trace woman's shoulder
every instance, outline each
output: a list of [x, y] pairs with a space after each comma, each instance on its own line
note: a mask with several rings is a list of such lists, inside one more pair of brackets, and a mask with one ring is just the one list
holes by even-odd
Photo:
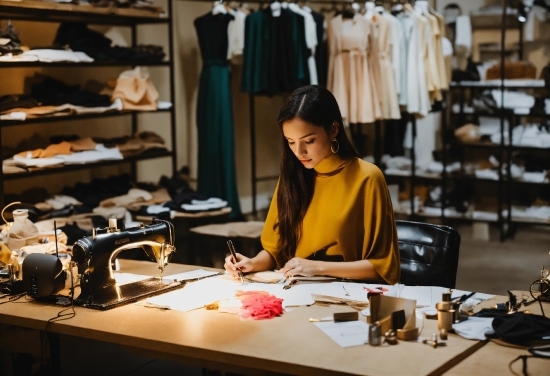
[[348, 163], [350, 168], [350, 172], [356, 173], [365, 178], [384, 178], [383, 174], [379, 167], [372, 163], [356, 157], [352, 157]]

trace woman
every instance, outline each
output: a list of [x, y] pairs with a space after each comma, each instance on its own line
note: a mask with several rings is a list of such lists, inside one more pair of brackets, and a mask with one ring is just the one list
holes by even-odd
[[325, 88], [318, 86], [304, 86], [294, 91], [283, 105], [278, 118], [283, 143], [279, 182], [267, 216], [261, 238], [263, 249], [252, 259], [237, 253], [238, 262], [234, 264], [231, 255], [225, 259], [225, 268], [236, 278], [240, 269], [243, 273], [279, 269], [287, 277], [297, 275], [305, 276], [324, 275], [341, 278], [384, 281], [389, 284], [398, 283], [400, 276], [399, 255], [395, 222], [390, 198], [383, 174], [376, 166], [361, 159], [347, 138], [343, 127], [342, 116], [334, 96]]

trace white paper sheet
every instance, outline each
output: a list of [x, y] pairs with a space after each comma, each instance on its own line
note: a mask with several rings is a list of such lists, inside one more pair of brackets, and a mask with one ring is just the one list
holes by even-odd
[[363, 345], [368, 342], [369, 330], [368, 324], [363, 321], [350, 321], [348, 322], [316, 322], [315, 325], [339, 345], [342, 347], [347, 347]]
[[139, 281], [141, 281], [152, 277], [146, 275], [142, 275], [130, 273], [116, 272], [114, 272], [114, 277], [116, 281], [118, 286], [122, 285]]
[[202, 269], [197, 269], [192, 271], [181, 273], [175, 274], [164, 277], [164, 278], [169, 279], [181, 281], [185, 281], [194, 279], [198, 279], [211, 276], [218, 274], [219, 274], [219, 272], [213, 271], [209, 271]]
[[187, 283], [183, 288], [146, 299], [144, 305], [186, 312], [192, 310], [204, 307], [205, 305], [213, 303], [219, 300], [229, 299], [233, 297], [238, 287], [238, 284], [218, 277], [213, 277]]
[[187, 283], [183, 288], [147, 299], [143, 305], [146, 305], [176, 310], [184, 312], [200, 308], [217, 301], [230, 299], [234, 298], [237, 291], [265, 291], [270, 293], [283, 300], [283, 308], [290, 306], [302, 306], [314, 304], [310, 291], [311, 285], [296, 286], [288, 290], [283, 290], [283, 285], [279, 284], [269, 284], [248, 282], [243, 285], [239, 281], [234, 279], [228, 275], [222, 275]]

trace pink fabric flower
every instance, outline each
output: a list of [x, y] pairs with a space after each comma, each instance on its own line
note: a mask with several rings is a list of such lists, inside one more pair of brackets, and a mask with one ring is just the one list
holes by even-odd
[[282, 299], [263, 291], [248, 291], [244, 292], [237, 292], [237, 298], [241, 300], [242, 306], [239, 316], [242, 318], [251, 318], [256, 320], [265, 319], [269, 319], [281, 315], [283, 311], [282, 304]]

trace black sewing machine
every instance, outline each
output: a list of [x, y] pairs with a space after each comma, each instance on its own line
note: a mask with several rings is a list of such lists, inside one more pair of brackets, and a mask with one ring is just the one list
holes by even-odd
[[[131, 302], [150, 296], [182, 287], [180, 282], [163, 280], [162, 273], [171, 255], [175, 250], [174, 242], [175, 238], [173, 224], [167, 221], [155, 218], [151, 224], [122, 230], [117, 228], [116, 219], [109, 219], [109, 227], [102, 229], [94, 229], [92, 235], [78, 240], [73, 247], [73, 261], [77, 264], [80, 281], [81, 294], [75, 300], [75, 304], [97, 309], [107, 309]], [[123, 250], [142, 248], [149, 257], [157, 262], [157, 267], [160, 271], [160, 277], [153, 277], [142, 281], [130, 283], [118, 286], [114, 278], [112, 266], [118, 254]]]

